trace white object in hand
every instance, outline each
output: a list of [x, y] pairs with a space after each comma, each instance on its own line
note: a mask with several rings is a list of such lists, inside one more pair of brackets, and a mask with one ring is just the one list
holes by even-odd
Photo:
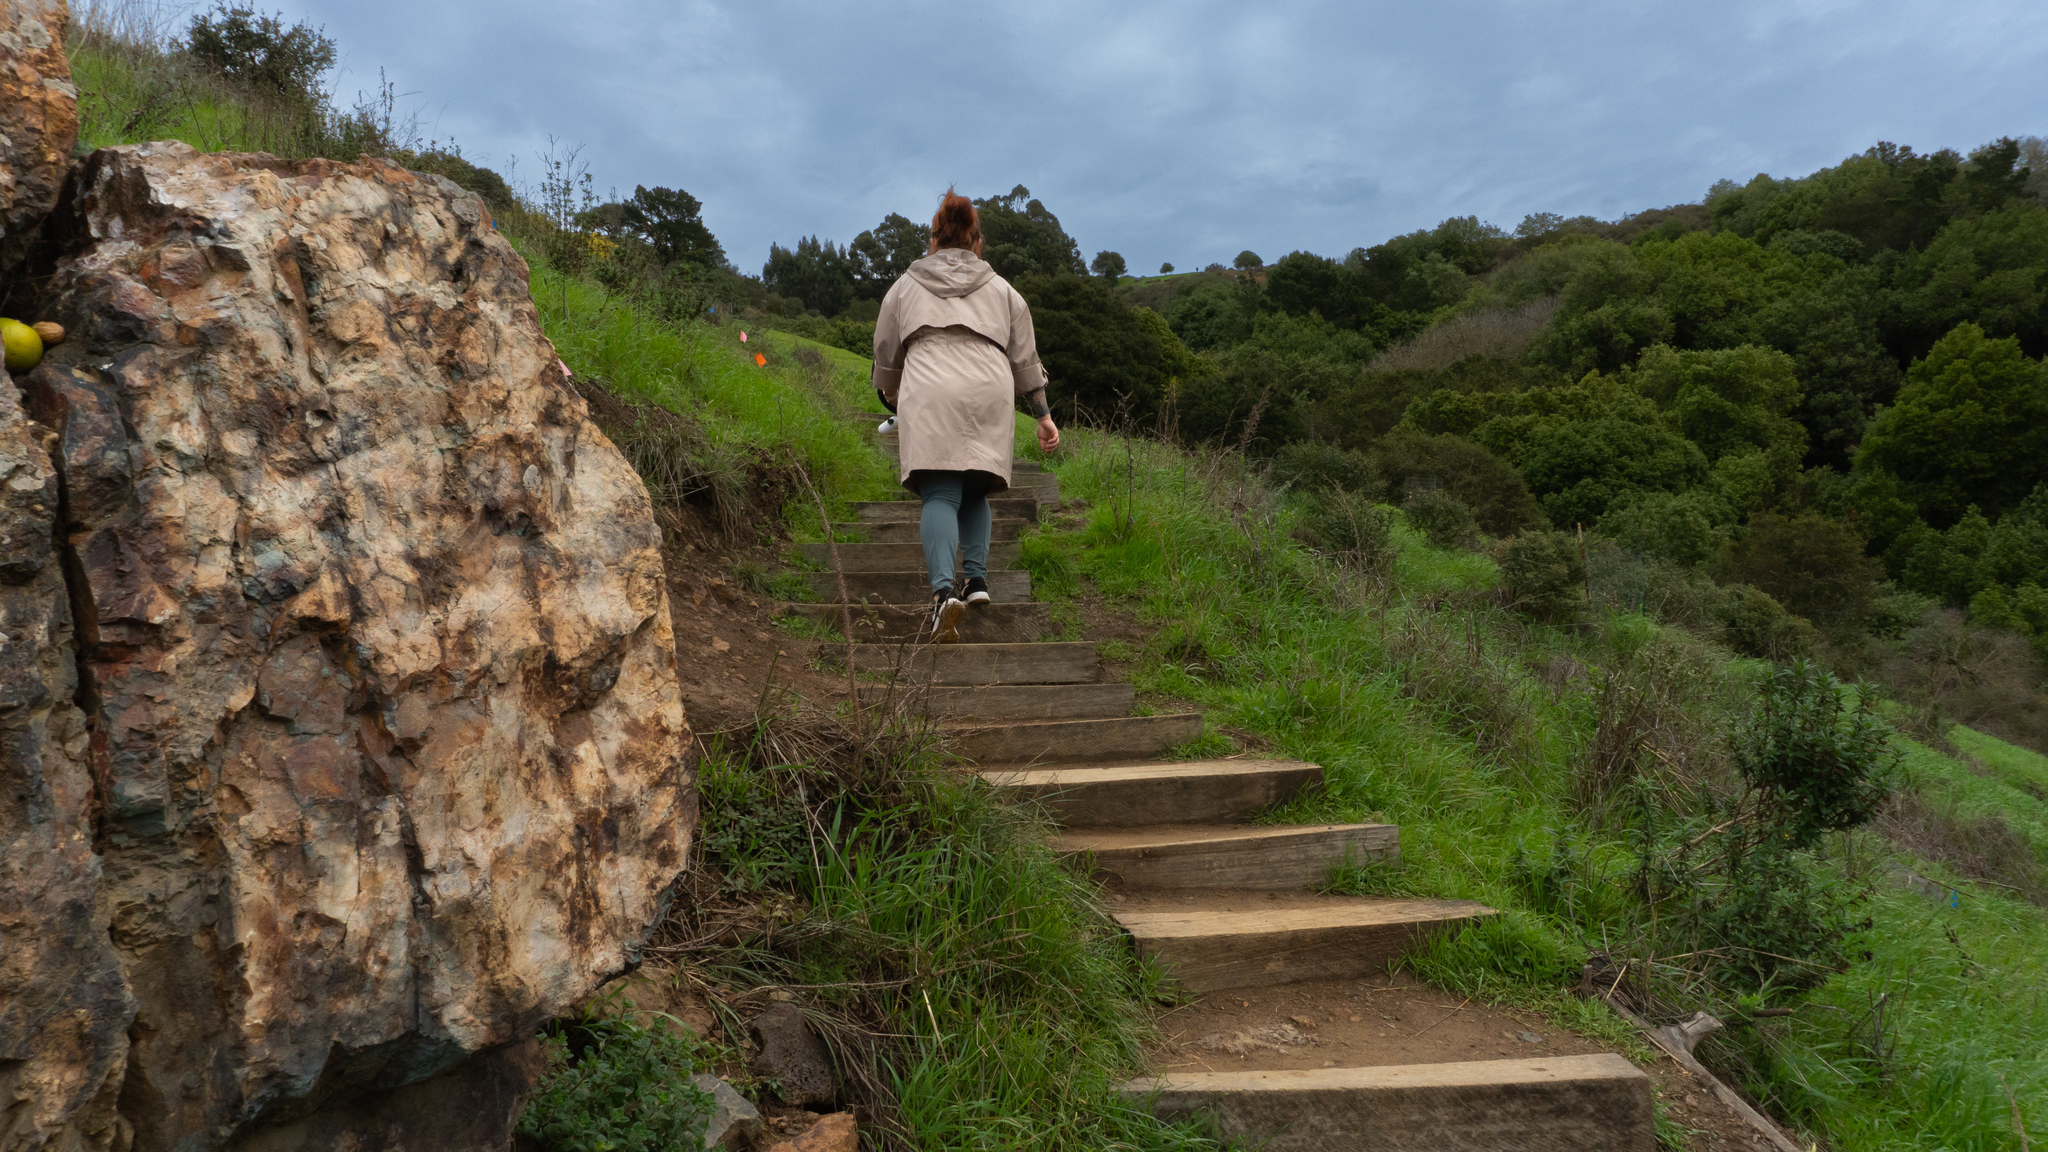
[[877, 430], [879, 434], [890, 434], [897, 431], [897, 417], [892, 415], [879, 424]]

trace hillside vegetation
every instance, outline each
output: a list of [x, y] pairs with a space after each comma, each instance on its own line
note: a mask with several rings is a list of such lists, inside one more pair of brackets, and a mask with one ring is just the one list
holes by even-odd
[[[1537, 1008], [1595, 1035], [1620, 1035], [1604, 1006], [1569, 995], [1587, 961], [1605, 962], [1638, 1009], [1664, 1020], [1704, 1007], [1730, 1022], [1702, 1057], [1830, 1149], [2017, 1149], [2047, 1110], [2048, 759], [1984, 732], [2040, 744], [2039, 597], [2048, 577], [2041, 327], [2048, 221], [2027, 143], [2001, 142], [1966, 157], [1882, 147], [1801, 181], [1765, 178], [1615, 224], [1532, 216], [1511, 236], [1464, 219], [1332, 260], [1308, 254], [1126, 284], [1083, 267], [1079, 247], [1023, 188], [983, 202], [994, 260], [1033, 300], [1061, 412], [1083, 418], [1051, 468], [1077, 509], [1025, 540], [1024, 562], [1057, 612], [1126, 614], [1144, 639], [1106, 647], [1153, 707], [1192, 702], [1210, 721], [1190, 755], [1268, 748], [1327, 766], [1328, 785], [1271, 820], [1387, 820], [1403, 826], [1401, 867], [1337, 869], [1333, 890], [1482, 899], [1506, 915], [1426, 950], [1412, 967], [1439, 985]], [[656, 943], [695, 985], [735, 998], [793, 986], [833, 1031], [882, 1147], [1203, 1147], [1111, 1098], [1173, 990], [1138, 963], [1032, 823], [956, 775], [915, 716], [836, 713], [763, 691], [758, 722], [706, 749], [702, 866]], [[735, 274], [677, 189], [601, 205], [571, 157], [550, 154], [536, 186], [517, 190], [448, 147], [423, 146], [373, 103], [343, 116], [303, 72], [235, 72], [152, 29], [85, 20], [72, 45], [92, 144], [175, 135], [198, 145], [352, 157], [362, 147], [475, 188], [528, 259], [546, 331], [664, 511], [736, 537], [818, 538], [849, 500], [888, 491], [893, 478], [842, 417], [867, 401], [862, 339], [876, 295], [916, 251], [916, 225], [896, 215], [844, 248], [813, 238], [773, 253], [762, 280]], [[633, 1101], [700, 1066], [733, 1067], [728, 1031], [670, 1041], [609, 1002], [553, 1029], [556, 1079], [532, 1125], [552, 1147], [659, 1147]]]

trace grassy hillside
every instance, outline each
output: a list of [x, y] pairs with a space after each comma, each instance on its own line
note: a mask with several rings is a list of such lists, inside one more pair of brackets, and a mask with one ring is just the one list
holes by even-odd
[[[1333, 890], [1479, 898], [1507, 914], [1415, 957], [1414, 970], [1441, 985], [1546, 1010], [1577, 1029], [1615, 1035], [1616, 1017], [1567, 993], [1596, 949], [1629, 966], [1639, 1003], [1662, 1018], [1705, 1006], [1731, 1023], [1701, 1054], [1830, 1149], [2013, 1149], [2048, 1108], [2048, 1023], [2039, 1000], [2048, 965], [2048, 760], [1961, 727], [1946, 730], [1946, 748], [1907, 741], [1876, 818], [1749, 866], [1716, 851], [1730, 824], [1760, 819], [1737, 767], [1779, 669], [1723, 647], [1730, 634], [1614, 608], [1647, 598], [1575, 595], [1567, 538], [1543, 557], [1490, 538], [1439, 501], [1396, 511], [1327, 479], [1347, 458], [1279, 461], [1080, 429], [1046, 459], [1073, 505], [1023, 546], [1036, 586], [1067, 621], [1109, 615], [1132, 625], [1104, 654], [1139, 685], [1146, 706], [1197, 705], [1211, 724], [1189, 755], [1267, 748], [1326, 765], [1328, 784], [1272, 820], [1382, 818], [1403, 826], [1402, 867], [1337, 869]], [[952, 774], [917, 721], [796, 708], [765, 691], [757, 725], [710, 748], [702, 770], [705, 861], [659, 944], [693, 981], [732, 998], [797, 986], [866, 1076], [855, 1088], [885, 1147], [1178, 1148], [1203, 1142], [1118, 1105], [1106, 1088], [1136, 1068], [1154, 1004], [1172, 993], [1140, 965], [1028, 821]], [[530, 259], [544, 327], [669, 515], [697, 515], [731, 537], [818, 535], [813, 485], [833, 504], [894, 491], [893, 477], [844, 415], [873, 407], [862, 358], [828, 342], [692, 319], [600, 258], [561, 272], [556, 255], [591, 250], [539, 209], [504, 204], [499, 222]], [[202, 147], [265, 148], [295, 155], [341, 148], [342, 129], [318, 131], [157, 51], [106, 39], [74, 47], [90, 143], [177, 136]], [[710, 1032], [659, 1060], [618, 1061], [625, 1095], [698, 1064], [731, 1067], [738, 1053]], [[612, 1005], [561, 1035], [557, 1085], [573, 1077], [596, 1029], [654, 1053]]]
[[[1539, 623], [1499, 606], [1500, 568], [1485, 554], [1429, 547], [1420, 532], [1396, 520], [1377, 569], [1344, 568], [1300, 542], [1322, 513], [1313, 497], [1274, 491], [1241, 457], [1196, 454], [1082, 430], [1052, 467], [1089, 511], [1028, 542], [1025, 556], [1043, 596], [1092, 601], [1137, 614], [1154, 638], [1125, 654], [1135, 681], [1154, 698], [1192, 701], [1239, 741], [1326, 765], [1326, 790], [1272, 816], [1282, 821], [1387, 819], [1403, 826], [1403, 868], [1332, 878], [1344, 890], [1472, 898], [1509, 911], [1500, 925], [1470, 932], [1416, 959], [1416, 970], [1451, 987], [1578, 1014], [1566, 1022], [1599, 1029], [1562, 995], [1593, 948], [1661, 960], [1627, 880], [1642, 863], [1643, 803], [1659, 804], [1661, 821], [1684, 820], [1686, 790], [1732, 788], [1726, 746], [1756, 707], [1756, 684], [1765, 667], [1633, 613], [1581, 611], [1567, 628]], [[1855, 896], [1848, 966], [1804, 997], [1715, 984], [1674, 955], [1672, 984], [1734, 1025], [1702, 1051], [1770, 1105], [1834, 1148], [2019, 1148], [2013, 1115], [2048, 1116], [2048, 1022], [2040, 998], [2048, 968], [2042, 861], [2048, 858], [2048, 759], [1958, 726], [1952, 755], [1906, 740], [1898, 791], [1873, 825], [1827, 839], [1803, 866], [1814, 882]], [[1587, 779], [1618, 728], [1642, 739], [1640, 792], [1604, 806], [1587, 802]], [[1766, 1001], [1794, 1009], [1790, 1016], [1752, 1016]]]

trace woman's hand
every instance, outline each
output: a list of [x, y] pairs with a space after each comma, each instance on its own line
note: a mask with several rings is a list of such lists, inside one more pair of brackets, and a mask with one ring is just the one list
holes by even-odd
[[1038, 422], [1037, 433], [1039, 445], [1042, 451], [1051, 452], [1058, 447], [1060, 440], [1059, 431], [1050, 415], [1040, 416]]

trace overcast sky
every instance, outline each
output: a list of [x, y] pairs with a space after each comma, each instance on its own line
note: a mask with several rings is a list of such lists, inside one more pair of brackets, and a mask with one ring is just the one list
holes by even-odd
[[1528, 212], [1614, 216], [1699, 198], [1717, 178], [1805, 174], [1883, 140], [1966, 151], [2001, 135], [2048, 134], [2048, 4], [2040, 0], [1722, 0], [1687, 3], [1527, 0], [1319, 3], [1074, 3], [1046, 0], [1011, 5], [750, 2], [282, 0], [288, 16], [324, 25], [343, 53], [342, 95], [374, 87], [380, 65], [422, 115], [422, 129], [524, 183], [536, 180], [547, 136], [580, 146], [601, 191], [644, 184], [684, 188], [704, 201], [704, 217], [740, 270], [758, 273], [770, 245], [814, 233], [843, 243], [893, 211], [926, 220], [948, 183], [977, 198], [1028, 185], [1084, 248], [1120, 250], [1134, 271], [1225, 262], [1247, 247], [1270, 261], [1296, 248], [1334, 255], [1466, 213], [1510, 229]]

